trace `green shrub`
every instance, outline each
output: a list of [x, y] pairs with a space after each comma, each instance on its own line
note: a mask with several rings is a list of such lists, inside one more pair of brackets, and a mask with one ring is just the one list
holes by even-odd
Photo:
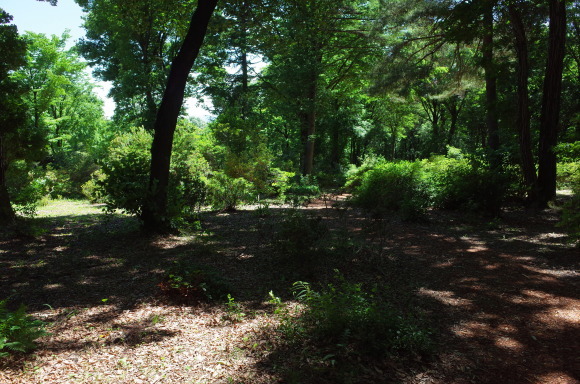
[[[140, 217], [149, 181], [151, 137], [150, 133], [141, 128], [120, 135], [112, 141], [110, 153], [101, 163], [103, 176], [94, 179], [97, 189], [91, 193], [102, 198], [107, 205], [107, 210], [111, 212], [119, 209], [126, 213]], [[170, 178], [168, 190], [168, 215], [171, 222], [183, 215], [189, 216], [204, 202], [207, 190], [205, 176], [209, 171], [209, 167], [201, 155], [195, 149], [194, 141], [195, 135], [189, 132], [180, 132], [176, 134], [170, 172]]]
[[42, 177], [42, 170], [33, 164], [22, 161], [15, 161], [10, 166], [7, 173], [7, 186], [13, 207], [16, 213], [26, 216], [34, 216], [38, 207], [40, 201], [47, 193], [46, 179]]
[[298, 319], [297, 329], [303, 332], [302, 337], [311, 338], [318, 342], [341, 348], [347, 353], [352, 351], [358, 354], [368, 354], [372, 356], [378, 356], [391, 353], [398, 354], [428, 352], [432, 346], [430, 334], [426, 329], [421, 328], [413, 318], [402, 315], [374, 294], [364, 291], [361, 284], [348, 283], [342, 276], [337, 276], [337, 284], [329, 284], [319, 292], [313, 290], [309, 284], [304, 282], [296, 282], [293, 286], [294, 296], [306, 305], [306, 312]]
[[576, 175], [580, 174], [580, 160], [575, 162], [569, 162], [563, 163], [561, 162], [557, 163], [557, 182], [558, 188], [562, 189], [567, 188], [572, 188]]
[[209, 194], [212, 205], [215, 209], [235, 210], [240, 204], [251, 201], [255, 195], [252, 183], [243, 178], [232, 178], [221, 172], [216, 172], [208, 181]]
[[200, 301], [215, 301], [225, 299], [229, 291], [229, 287], [215, 270], [207, 266], [196, 264], [184, 259], [173, 262], [172, 266], [167, 269], [165, 276], [162, 281], [158, 286], [165, 295], [174, 300], [191, 303], [196, 303]]
[[354, 190], [353, 201], [356, 205], [380, 215], [384, 215], [397, 212], [405, 220], [416, 220], [424, 217], [425, 210], [429, 205], [429, 196], [425, 185], [422, 180], [420, 163], [404, 161], [395, 163], [381, 163], [364, 173], [361, 184]]
[[487, 164], [476, 159], [452, 159], [440, 156], [428, 162], [423, 162], [424, 172], [423, 176], [428, 187], [434, 206], [438, 208], [449, 209], [459, 209], [476, 212], [487, 212], [495, 215], [499, 213], [499, 209], [509, 197], [521, 197], [524, 193], [520, 182], [517, 168], [507, 166], [500, 170], [491, 170]]
[[570, 237], [573, 241], [580, 239], [580, 173], [576, 173], [574, 177], [571, 180], [571, 186], [573, 194], [572, 198], [562, 207], [562, 217], [560, 222], [558, 225], [563, 228], [569, 233]]
[[90, 179], [82, 185], [81, 189], [83, 196], [87, 198], [91, 203], [101, 203], [105, 202], [104, 196], [102, 196], [103, 191], [102, 188], [99, 188], [99, 184], [104, 182], [106, 176], [100, 168], [92, 174]]
[[35, 348], [34, 341], [38, 338], [47, 334], [44, 328], [44, 323], [25, 314], [25, 308], [22, 304], [14, 313], [6, 309], [6, 299], [0, 302], [0, 357], [6, 357], [12, 352], [27, 352]]

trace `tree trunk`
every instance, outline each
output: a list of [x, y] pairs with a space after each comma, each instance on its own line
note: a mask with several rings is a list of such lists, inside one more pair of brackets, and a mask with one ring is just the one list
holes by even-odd
[[303, 128], [304, 151], [303, 160], [303, 175], [308, 175], [312, 174], [313, 168], [314, 150], [316, 126], [316, 108], [317, 86], [317, 74], [312, 71], [308, 87], [307, 99], [308, 105], [308, 109], [303, 120], [304, 127]]
[[499, 127], [497, 113], [497, 78], [494, 66], [493, 57], [493, 36], [494, 32], [493, 13], [493, 4], [491, 0], [486, 0], [486, 8], [483, 18], [483, 23], [484, 33], [482, 49], [483, 61], [483, 66], [485, 74], [486, 94], [486, 108], [487, 114], [486, 118], [487, 132], [487, 143], [490, 154], [490, 164], [493, 169], [499, 167], [499, 160], [497, 154], [499, 147]]
[[168, 232], [171, 228], [167, 213], [168, 191], [170, 164], [174, 133], [184, 97], [184, 93], [188, 76], [203, 43], [209, 21], [217, 4], [217, 0], [206, 0], [199, 2], [190, 22], [189, 30], [177, 55], [173, 60], [162, 100], [158, 110], [154, 128], [155, 132], [151, 150], [152, 157], [151, 162], [149, 186], [141, 217], [146, 230], [161, 233]]
[[518, 79], [517, 85], [518, 103], [518, 110], [516, 122], [519, 138], [519, 147], [520, 151], [522, 172], [527, 190], [527, 201], [528, 205], [535, 205], [537, 196], [536, 190], [537, 186], [537, 179], [532, 150], [532, 145], [530, 127], [529, 94], [528, 87], [529, 73], [528, 46], [525, 28], [518, 10], [515, 5], [511, 4], [508, 8], [515, 39], [515, 44], [518, 60], [518, 69], [517, 73]]
[[0, 225], [7, 225], [14, 221], [15, 215], [10, 202], [10, 198], [8, 192], [6, 184], [6, 173], [7, 167], [3, 139], [0, 135]]
[[548, 55], [543, 88], [543, 94], [540, 124], [539, 160], [538, 181], [538, 200], [540, 208], [546, 207], [548, 202], [554, 198], [556, 193], [556, 155], [553, 150], [557, 142], [561, 98], [563, 65], [566, 31], [566, 5], [564, 0], [549, 0], [550, 13]]

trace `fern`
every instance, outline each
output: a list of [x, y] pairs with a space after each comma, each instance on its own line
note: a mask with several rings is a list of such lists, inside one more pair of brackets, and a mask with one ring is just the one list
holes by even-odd
[[12, 352], [20, 352], [24, 353], [36, 348], [34, 341], [38, 338], [47, 334], [44, 328], [44, 323], [25, 314], [25, 306], [21, 305], [15, 312], [11, 312], [6, 309], [6, 299], [0, 302], [0, 357], [6, 357]]

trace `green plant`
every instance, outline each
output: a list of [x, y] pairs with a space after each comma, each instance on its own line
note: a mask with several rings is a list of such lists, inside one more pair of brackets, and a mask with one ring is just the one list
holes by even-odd
[[580, 209], [577, 208], [580, 207], [580, 173], [578, 173], [571, 179], [571, 184], [573, 195], [569, 201], [565, 203], [562, 209], [562, 217], [560, 222], [558, 225], [567, 231], [573, 241], [580, 239]]
[[209, 193], [212, 204], [214, 208], [228, 210], [235, 210], [241, 203], [251, 201], [254, 195], [253, 184], [243, 178], [232, 178], [221, 172], [217, 172], [208, 180]]
[[396, 213], [406, 220], [417, 220], [424, 217], [425, 210], [429, 203], [429, 198], [426, 187], [421, 177], [421, 163], [403, 161], [395, 163], [380, 163], [366, 172], [362, 177], [361, 184], [355, 190], [353, 196], [353, 203], [381, 216], [392, 213]]
[[194, 303], [201, 301], [214, 301], [223, 299], [230, 288], [217, 272], [210, 267], [192, 263], [184, 259], [173, 262], [175, 263], [167, 270], [165, 276], [158, 286], [165, 295], [174, 300], [178, 301]]
[[[150, 150], [152, 139], [150, 133], [141, 128], [121, 134], [112, 141], [110, 152], [101, 162], [103, 176], [98, 176], [95, 180], [98, 189], [91, 193], [105, 200], [109, 213], [119, 209], [131, 215], [141, 216], [143, 206], [149, 182]], [[205, 178], [209, 171], [209, 166], [200, 153], [195, 150], [195, 136], [192, 132], [179, 132], [175, 137], [174, 152], [172, 158], [168, 191], [168, 217], [173, 223], [182, 216], [189, 217], [204, 203], [207, 190]]]
[[241, 304], [235, 301], [234, 297], [227, 293], [227, 302], [225, 303], [226, 309], [226, 315], [222, 318], [231, 322], [241, 322], [246, 315], [243, 311]]
[[295, 297], [306, 305], [306, 310], [302, 316], [296, 320], [297, 325], [303, 332], [294, 333], [294, 337], [300, 335], [318, 342], [333, 346], [337, 355], [353, 353], [360, 354], [370, 354], [374, 356], [392, 353], [400, 354], [407, 353], [426, 353], [432, 348], [432, 342], [429, 331], [419, 326], [417, 321], [409, 316], [404, 316], [383, 300], [376, 296], [377, 288], [370, 293], [363, 290], [362, 284], [349, 283], [342, 276], [336, 275], [337, 283], [328, 285], [319, 291], [313, 290], [309, 283], [299, 281], [293, 284], [293, 289]]
[[25, 314], [25, 305], [21, 305], [15, 312], [8, 311], [6, 308], [7, 301], [3, 299], [0, 303], [0, 357], [6, 357], [12, 352], [27, 352], [35, 348], [34, 340], [47, 334], [44, 323]]

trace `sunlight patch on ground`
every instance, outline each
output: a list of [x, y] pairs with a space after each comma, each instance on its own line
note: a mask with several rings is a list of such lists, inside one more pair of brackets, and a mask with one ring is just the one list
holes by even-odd
[[447, 305], [454, 306], [472, 306], [472, 301], [470, 300], [456, 297], [452, 291], [439, 291], [427, 289], [423, 287], [419, 289], [418, 294], [424, 296], [430, 297], [439, 301]]
[[563, 372], [553, 372], [543, 375], [537, 377], [537, 381], [531, 383], [540, 384], [548, 383], [555, 384], [575, 384], [579, 383], [577, 380]]
[[39, 208], [36, 214], [40, 217], [50, 217], [71, 216], [75, 216], [97, 214], [101, 214], [102, 212], [101, 207], [91, 204], [87, 201], [65, 200], [51, 200], [46, 205]]

